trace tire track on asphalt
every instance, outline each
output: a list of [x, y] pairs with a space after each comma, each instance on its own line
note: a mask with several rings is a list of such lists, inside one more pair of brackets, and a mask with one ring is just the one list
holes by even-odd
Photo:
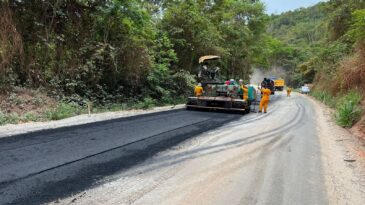
[[[301, 119], [305, 113], [300, 105], [298, 111], [287, 123], [283, 126], [270, 130], [256, 134], [240, 140], [236, 140], [226, 143], [218, 145], [215, 145], [195, 150], [189, 151], [166, 157], [159, 158], [159, 162], [160, 161], [168, 160], [168, 158], [179, 159], [173, 162], [158, 163], [160, 164], [151, 167], [148, 169], [142, 171], [144, 172], [153, 171], [159, 167], [163, 167], [167, 165], [171, 165], [179, 163], [188, 160], [196, 158], [197, 157], [188, 157], [193, 154], [211, 149], [219, 149], [199, 155], [199, 157], [208, 155], [220, 152], [225, 150], [229, 148], [239, 147], [245, 145], [254, 143], [258, 141], [263, 140], [277, 136], [286, 131], [292, 129], [294, 129], [301, 124], [299, 123]], [[208, 141], [199, 145], [203, 145], [212, 142]], [[214, 137], [219, 138], [224, 137], [224, 135]]]
[[[180, 163], [178, 162], [174, 163], [166, 163], [168, 164], [165, 164], [170, 166], [167, 171], [163, 172], [168, 174], [162, 174], [157, 177], [160, 180], [158, 180], [154, 183], [148, 185], [132, 193], [128, 196], [128, 200], [129, 204], [134, 204], [132, 203], [136, 202], [145, 195], [151, 192], [155, 189], [160, 185], [164, 183], [165, 181], [174, 176], [177, 174], [173, 169], [175, 170], [177, 166], [183, 166], [178, 164]], [[243, 121], [245, 122], [249, 120], [251, 121], [254, 119], [260, 119], [265, 117], [269, 115], [260, 115], [263, 117], [254, 117]], [[203, 156], [207, 155], [212, 154], [214, 153], [206, 153], [208, 154], [200, 155], [200, 157]], [[151, 170], [142, 170], [143, 171], [140, 172], [145, 173]], [[210, 143], [210, 141], [198, 145]], [[181, 161], [189, 160], [191, 159], [185, 159]], [[153, 170], [157, 168], [155, 168], [151, 168], [152, 171]], [[165, 159], [161, 159], [160, 157], [159, 161]], [[170, 171], [174, 172], [173, 173], [172, 175]], [[182, 154], [186, 156], [186, 153]], [[173, 156], [174, 159], [177, 156]], [[278, 140], [280, 139], [276, 139], [274, 140]], [[166, 165], [162, 165], [160, 166], [164, 166]], [[243, 122], [239, 123], [242, 124], [242, 123]], [[199, 146], [197, 145], [195, 145], [195, 146]], [[241, 156], [240, 159], [242, 159]]]
[[[263, 193], [259, 190], [261, 190], [264, 184], [264, 180], [267, 175], [266, 173], [270, 174], [267, 169], [268, 163], [268, 158], [273, 154], [275, 154], [275, 150], [279, 148], [284, 147], [290, 143], [294, 138], [291, 134], [285, 140], [285, 133], [283, 137], [271, 140], [266, 144], [265, 149], [261, 149], [261, 151], [257, 158], [258, 160], [253, 171], [254, 175], [248, 188], [249, 192], [245, 194], [245, 195], [241, 200], [242, 203], [246, 203], [248, 202], [251, 204], [257, 204], [260, 196], [256, 193]], [[295, 114], [295, 116], [300, 116], [295, 119], [295, 122], [291, 123], [288, 127], [291, 129], [295, 129], [300, 123], [306, 115], [305, 114], [305, 110], [301, 104], [298, 105], [302, 108], [299, 115]], [[283, 195], [283, 187], [279, 187], [275, 190], [279, 192], [281, 199]], [[286, 128], [281, 130], [281, 132], [290, 130]], [[278, 177], [282, 177], [282, 173], [279, 173]], [[280, 136], [280, 132], [275, 134]], [[278, 169], [282, 171], [282, 167]], [[283, 154], [279, 153], [280, 157]], [[275, 158], [276, 162], [279, 159]], [[276, 177], [274, 180], [278, 180]], [[276, 172], [272, 174], [277, 174]]]
[[[207, 173], [212, 170], [216, 170], [218, 171], [205, 177], [203, 181], [199, 181], [199, 184], [210, 184], [210, 189], [214, 189], [214, 187], [219, 186], [221, 177], [219, 176], [224, 176], [231, 175], [239, 171], [244, 167], [248, 166], [251, 162], [257, 162], [256, 158], [265, 158], [270, 155], [270, 153], [282, 148], [286, 146], [295, 138], [291, 137], [279, 137], [282, 135], [275, 135], [273, 139], [272, 139], [260, 146], [255, 148], [248, 152], [246, 150], [242, 151], [235, 156], [230, 158], [219, 164], [202, 171], [202, 173]], [[203, 189], [200, 187], [196, 187], [196, 188], [189, 192], [193, 195], [196, 193], [205, 194], [203, 193], [209, 192], [209, 189]], [[250, 202], [250, 203], [246, 202], [251, 199], [246, 197], [242, 199], [240, 204], [255, 204]], [[252, 158], [247, 157], [257, 152], [260, 152], [259, 156]], [[261, 180], [259, 172], [255, 171], [255, 175]], [[187, 203], [180, 203], [183, 204], [189, 204], [189, 202], [183, 201]], [[193, 196], [188, 196], [187, 198], [193, 198]], [[187, 189], [190, 187], [185, 187], [183, 189]], [[216, 186], [212, 185], [216, 183]], [[169, 195], [174, 194], [173, 192]]]
[[271, 111], [265, 114], [251, 117], [251, 118], [246, 119], [237, 121], [238, 122], [233, 122], [225, 126], [226, 127], [234, 127], [238, 125], [245, 124], [255, 121], [260, 120], [264, 118], [266, 118], [270, 116], [278, 109], [278, 105], [274, 105], [271, 109]]
[[[156, 137], [163, 133], [160, 133], [155, 135], [136, 141], [120, 146], [119, 146], [97, 153], [75, 160], [56, 166], [52, 167], [48, 169], [43, 170], [36, 173], [31, 174], [24, 177], [22, 177], [12, 181], [9, 181], [5, 182], [5, 183], [9, 183], [17, 181], [30, 177], [55, 169], [74, 163], [80, 161], [102, 154], [113, 151], [113, 150], [121, 148], [139, 142]], [[177, 128], [176, 129], [179, 129], [190, 126], [195, 125], [199, 126], [200, 124], [204, 124], [204, 123], [209, 121], [212, 119], [207, 119], [209, 120], [202, 121], [198, 123], [193, 123], [183, 127]], [[253, 121], [255, 118], [256, 120], [267, 116], [262, 116], [264, 117], [254, 117], [247, 120], [248, 121]], [[167, 132], [171, 132], [175, 130], [175, 129], [173, 130], [165, 131]], [[3, 184], [5, 184], [4, 183], [0, 183], [0, 185]], [[44, 142], [42, 143], [46, 143], [48, 142]]]
[[[260, 196], [258, 193], [264, 193], [261, 191], [265, 181], [265, 177], [270, 177], [275, 180], [282, 180], [282, 173], [272, 173], [268, 169], [269, 162], [268, 159], [279, 150], [287, 146], [294, 138], [290, 136], [286, 137], [285, 136], [280, 138], [280, 137], [272, 139], [264, 145], [264, 149], [260, 149], [260, 154], [255, 158], [259, 160], [251, 160], [256, 162], [253, 172], [253, 177], [249, 185], [248, 191], [245, 195], [241, 200], [241, 204], [256, 204], [259, 202]], [[283, 197], [283, 187], [276, 187], [276, 194], [278, 194], [277, 191], [279, 191], [279, 197]], [[269, 174], [280, 174], [273, 177]], [[277, 161], [281, 158], [275, 158], [275, 161]], [[278, 169], [282, 171], [282, 167]]]
[[[275, 129], [266, 131], [266, 135], [271, 135], [270, 131], [276, 131], [275, 136], [272, 136], [277, 138], [272, 139], [268, 142], [252, 151], [250, 154], [261, 150], [266, 147], [274, 147], [270, 150], [278, 149], [288, 144], [293, 138], [288, 139], [283, 141], [279, 136], [280, 132], [284, 131], [288, 128], [292, 129], [296, 127], [300, 121], [301, 117], [305, 114], [303, 106], [296, 104], [298, 111], [294, 115], [295, 117], [289, 120], [289, 123], [285, 123], [285, 126], [281, 126], [279, 129]], [[240, 155], [227, 160], [222, 164], [217, 165], [217, 167], [209, 168], [211, 170], [219, 170], [225, 167], [224, 171], [228, 166], [230, 170], [240, 167], [242, 163], [247, 162], [246, 160], [242, 161], [242, 156]], [[149, 191], [145, 192], [138, 190], [135, 196], [132, 192], [133, 198], [133, 203], [137, 201], [145, 195], [149, 193], [154, 189], [155, 189], [165, 181], [177, 174], [176, 172], [168, 177], [159, 176], [158, 179], [164, 179], [163, 182], [159, 181], [155, 183], [148, 185], [154, 188], [153, 189], [144, 187], [143, 189]], [[176, 169], [176, 165], [183, 161], [194, 159], [195, 158], [184, 158], [186, 159], [181, 159], [177, 162], [173, 163], [169, 162], [158, 166], [159, 167], [167, 165], [171, 165], [170, 166], [169, 170]], [[198, 157], [202, 157], [226, 150], [224, 149], [215, 151], [203, 154]], [[211, 176], [204, 180], [210, 183], [218, 178], [214, 175], [215, 176]], [[142, 170], [143, 173], [157, 169], [158, 168], [154, 167], [149, 170]], [[239, 165], [232, 167], [234, 165], [228, 165], [238, 161]], [[173, 156], [169, 156], [169, 158], [177, 158], [181, 155], [175, 155]], [[277, 146], [274, 146], [273, 143], [277, 142], [282, 141]], [[240, 153], [247, 157], [247, 152], [243, 151], [245, 152]], [[190, 154], [186, 152], [181, 154], [183, 156]], [[159, 161], [164, 160], [163, 158], [159, 158]], [[268, 136], [263, 136], [264, 139]], [[243, 145], [237, 145], [238, 147]], [[263, 133], [257, 134], [259, 135]], [[202, 143], [201, 145], [206, 143]], [[269, 153], [265, 153], [266, 155]]]

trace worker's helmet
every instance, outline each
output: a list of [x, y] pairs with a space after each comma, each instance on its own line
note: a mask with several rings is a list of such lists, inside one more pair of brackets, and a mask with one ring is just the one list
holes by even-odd
[[242, 83], [243, 81], [243, 79], [240, 79], [239, 82]]
[[230, 79], [230, 82], [234, 82], [235, 80], [234, 79]]
[[198, 86], [202, 86], [202, 84], [200, 83], [198, 83]]

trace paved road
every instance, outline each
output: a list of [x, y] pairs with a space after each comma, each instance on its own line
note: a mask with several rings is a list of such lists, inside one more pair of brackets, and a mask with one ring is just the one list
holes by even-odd
[[228, 204], [328, 204], [322, 168], [321, 151], [316, 130], [316, 121], [313, 108], [306, 99], [298, 95], [288, 98], [280, 93], [272, 98], [268, 114], [252, 113], [246, 115], [178, 110], [115, 120], [75, 127], [33, 133], [0, 140], [0, 204], [37, 204], [46, 203], [69, 204]]

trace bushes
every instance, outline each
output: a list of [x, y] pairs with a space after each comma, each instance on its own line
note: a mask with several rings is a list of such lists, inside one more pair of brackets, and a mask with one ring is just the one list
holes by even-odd
[[133, 106], [133, 108], [138, 109], [149, 109], [155, 106], [156, 105], [156, 101], [153, 99], [149, 97], [148, 97], [143, 100], [144, 101], [139, 102]]
[[16, 113], [6, 114], [0, 111], [0, 125], [11, 124], [16, 124], [20, 122], [26, 122], [35, 121], [39, 121], [39, 118], [37, 117], [35, 113], [31, 112], [27, 113], [24, 115], [20, 115]]
[[352, 91], [346, 95], [341, 98], [338, 102], [336, 106], [336, 110], [335, 117], [336, 121], [340, 126], [345, 127], [350, 127], [360, 118], [362, 111], [362, 110], [359, 104], [362, 98], [362, 97], [358, 92]]

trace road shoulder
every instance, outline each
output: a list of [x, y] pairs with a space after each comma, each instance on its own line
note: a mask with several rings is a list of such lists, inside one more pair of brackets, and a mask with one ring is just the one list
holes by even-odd
[[333, 110], [321, 103], [310, 97], [306, 97], [312, 103], [316, 113], [317, 125], [317, 131], [319, 135], [322, 151], [322, 157], [326, 182], [327, 191], [330, 204], [365, 204], [365, 158], [361, 153], [362, 148], [357, 137], [350, 133], [348, 130], [336, 125], [333, 119]]

